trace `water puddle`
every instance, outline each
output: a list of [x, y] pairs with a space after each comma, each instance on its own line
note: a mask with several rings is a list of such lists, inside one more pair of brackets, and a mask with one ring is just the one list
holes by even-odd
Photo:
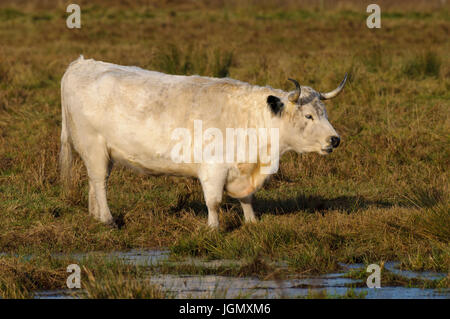
[[107, 260], [119, 260], [127, 264], [139, 266], [150, 266], [155, 265], [161, 262], [168, 260], [170, 251], [166, 250], [140, 250], [136, 249], [125, 252], [115, 251], [107, 253], [101, 252], [78, 253], [66, 255], [61, 254], [53, 255], [55, 257], [61, 256], [62, 257], [66, 257], [68, 256], [80, 262], [94, 256], [97, 257], [103, 258]]
[[422, 272], [417, 272], [405, 270], [401, 270], [398, 268], [399, 264], [398, 262], [387, 262], [384, 264], [384, 268], [395, 274], [400, 275], [407, 278], [414, 278], [432, 280], [441, 279], [446, 277], [446, 273], [441, 273], [428, 271]]
[[74, 295], [72, 290], [68, 289], [57, 289], [59, 290], [54, 290], [38, 291], [34, 292], [34, 299], [73, 299], [77, 298]]
[[[334, 273], [305, 278], [291, 278], [283, 280], [262, 280], [250, 277], [243, 278], [212, 275], [154, 275], [150, 277], [150, 282], [159, 286], [175, 298], [236, 298], [240, 297], [257, 298], [293, 298], [309, 296], [325, 291], [328, 295], [340, 296], [345, 295], [351, 288], [356, 295], [365, 294], [365, 298], [407, 299], [412, 298], [427, 298], [450, 299], [450, 289], [429, 289], [383, 286], [383, 276], [381, 282], [382, 287], [378, 289], [370, 289], [361, 285], [362, 280], [343, 277], [348, 271], [363, 268], [364, 264], [340, 264], [344, 271], [340, 273]], [[133, 250], [125, 252], [117, 252], [105, 253], [97, 252], [72, 254], [68, 257], [81, 261], [95, 255], [112, 260], [119, 260], [126, 263], [141, 266], [152, 266], [165, 264], [170, 265], [188, 265], [204, 267], [230, 267], [242, 265], [242, 261], [226, 260], [205, 261], [194, 258], [190, 258], [180, 261], [170, 261], [168, 250]], [[444, 278], [447, 274], [443, 273], [406, 271], [398, 269], [398, 262], [388, 262], [383, 266], [391, 272], [410, 279], [415, 278], [433, 280]], [[48, 299], [75, 298], [70, 289], [65, 290], [41, 291], [35, 292], [34, 297], [40, 299]], [[67, 257], [68, 255], [59, 254], [54, 256]], [[286, 265], [278, 264], [281, 268]]]
[[[202, 298], [206, 297], [223, 298], [237, 298], [241, 297], [252, 298], [292, 298], [305, 297], [312, 294], [326, 291], [327, 295], [342, 296], [348, 292], [348, 285], [357, 284], [358, 280], [335, 276], [331, 277], [320, 276], [315, 278], [297, 279], [278, 281], [263, 281], [253, 278], [244, 278], [213, 276], [181, 276], [165, 275], [151, 277], [151, 282], [159, 285], [175, 298]], [[359, 288], [352, 288], [353, 292], [358, 295], [364, 293], [366, 298], [371, 299], [412, 299], [433, 298], [442, 299], [446, 299], [450, 298], [450, 291], [442, 292], [432, 289], [428, 289], [397, 287], [383, 287], [379, 289]]]
[[[241, 297], [254, 298], [300, 298], [325, 292], [330, 296], [342, 296], [346, 294], [351, 286], [355, 295], [364, 295], [366, 299], [450, 299], [450, 289], [428, 289], [386, 286], [379, 289], [370, 289], [366, 287], [361, 287], [361, 280], [344, 277], [347, 271], [364, 268], [364, 264], [340, 264], [345, 271], [340, 273], [332, 273], [314, 277], [277, 280], [260, 280], [256, 278], [248, 278], [228, 277], [211, 275], [207, 276], [173, 275], [164, 275], [154, 276], [150, 279], [151, 283], [159, 285], [175, 298], [200, 298], [204, 297], [227, 298], [237, 298]], [[385, 263], [385, 268], [393, 273], [409, 278], [414, 278], [434, 280], [446, 277], [446, 273], [404, 271], [397, 268], [399, 263], [395, 262]]]
[[[100, 252], [72, 253], [58, 253], [52, 254], [52, 257], [57, 258], [70, 258], [80, 262], [94, 257], [112, 261], [119, 260], [125, 263], [133, 265], [142, 266], [149, 266], [157, 264], [168, 259], [170, 251], [166, 250], [141, 250], [136, 249], [124, 252], [120, 251], [106, 252]], [[0, 253], [0, 257], [19, 257], [17, 254]], [[20, 255], [21, 258], [26, 261], [30, 260], [34, 256], [30, 255]]]

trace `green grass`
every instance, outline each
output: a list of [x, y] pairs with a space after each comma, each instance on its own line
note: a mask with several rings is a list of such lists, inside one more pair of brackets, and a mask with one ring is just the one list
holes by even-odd
[[[398, 287], [398, 286], [411, 288], [432, 289], [441, 289], [450, 288], [450, 279], [448, 276], [440, 279], [434, 279], [410, 278], [397, 274], [391, 272], [385, 269], [381, 269], [381, 278], [380, 283], [381, 287]], [[366, 272], [366, 268], [362, 268], [358, 269], [352, 270], [343, 276], [345, 277], [359, 280], [363, 280], [357, 285], [361, 287], [366, 287], [366, 280], [369, 275], [370, 274]]]
[[310, 290], [306, 296], [300, 298], [309, 299], [363, 299], [367, 296], [367, 292], [355, 292], [355, 290], [351, 288], [348, 288], [345, 294], [341, 295], [333, 293], [329, 293], [328, 294], [326, 290]]
[[155, 265], [149, 267], [152, 273], [157, 274], [191, 275], [200, 275], [198, 276], [210, 275], [240, 277], [256, 277], [262, 280], [275, 279], [282, 279], [286, 278], [290, 271], [285, 267], [282, 267], [262, 258], [258, 255], [251, 258], [246, 258], [234, 261], [223, 262], [208, 264], [208, 261], [195, 260], [184, 260], [176, 255], [171, 257], [174, 261], [165, 262]]
[[25, 256], [15, 257], [0, 257], [0, 298], [33, 298], [35, 291], [67, 289], [66, 283], [67, 277], [71, 274], [66, 271], [67, 265], [76, 264], [81, 267], [81, 289], [75, 289], [71, 291], [72, 296], [79, 298], [125, 298], [144, 299], [165, 298], [166, 294], [156, 286], [148, 282], [147, 268], [127, 264], [95, 255], [79, 260], [52, 256], [46, 252], [32, 258]]
[[438, 78], [440, 73], [440, 69], [442, 64], [440, 57], [434, 52], [429, 51], [423, 54], [414, 56], [411, 60], [407, 61], [404, 67], [404, 72], [406, 76], [419, 78], [422, 77], [433, 77]]
[[16, 9], [12, 8], [2, 8], [0, 11], [0, 18], [2, 21], [6, 21], [15, 19], [21, 17], [23, 17], [25, 14], [22, 12]]
[[216, 77], [227, 77], [233, 62], [233, 52], [229, 51], [211, 50], [206, 47], [195, 48], [190, 45], [186, 50], [182, 50], [175, 45], [171, 44], [166, 46], [166, 49], [158, 54], [156, 67], [157, 71], [173, 74], [194, 75], [192, 74], [203, 75], [210, 75]]

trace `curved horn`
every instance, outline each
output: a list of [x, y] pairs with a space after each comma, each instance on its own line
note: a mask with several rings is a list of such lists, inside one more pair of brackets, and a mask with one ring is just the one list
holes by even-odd
[[331, 99], [335, 97], [341, 92], [344, 87], [345, 86], [348, 75], [348, 73], [346, 73], [344, 78], [342, 82], [340, 83], [339, 87], [334, 90], [330, 92], [324, 93], [320, 93], [320, 99], [322, 100], [326, 100]]
[[288, 78], [288, 80], [293, 82], [294, 83], [296, 87], [296, 91], [290, 94], [289, 94], [288, 98], [290, 102], [295, 103], [297, 102], [300, 96], [301, 92], [301, 87], [299, 83], [295, 80], [290, 78]]

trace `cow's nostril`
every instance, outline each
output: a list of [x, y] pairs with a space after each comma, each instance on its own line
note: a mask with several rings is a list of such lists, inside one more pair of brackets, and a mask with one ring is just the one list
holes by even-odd
[[340, 142], [340, 138], [337, 136], [332, 136], [331, 139], [331, 145], [335, 148], [339, 146]]

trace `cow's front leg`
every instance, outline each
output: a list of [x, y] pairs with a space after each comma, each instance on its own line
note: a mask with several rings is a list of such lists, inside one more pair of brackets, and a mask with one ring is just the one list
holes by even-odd
[[208, 209], [208, 226], [214, 229], [217, 229], [219, 225], [218, 213], [220, 204], [222, 200], [223, 192], [227, 173], [228, 172], [224, 169], [213, 165], [211, 166], [206, 166], [202, 168], [199, 178], [203, 189], [205, 201]]
[[239, 199], [241, 205], [244, 213], [245, 221], [247, 223], [254, 223], [257, 221], [255, 215], [252, 205], [252, 203], [253, 195], [249, 195], [249, 196]]

